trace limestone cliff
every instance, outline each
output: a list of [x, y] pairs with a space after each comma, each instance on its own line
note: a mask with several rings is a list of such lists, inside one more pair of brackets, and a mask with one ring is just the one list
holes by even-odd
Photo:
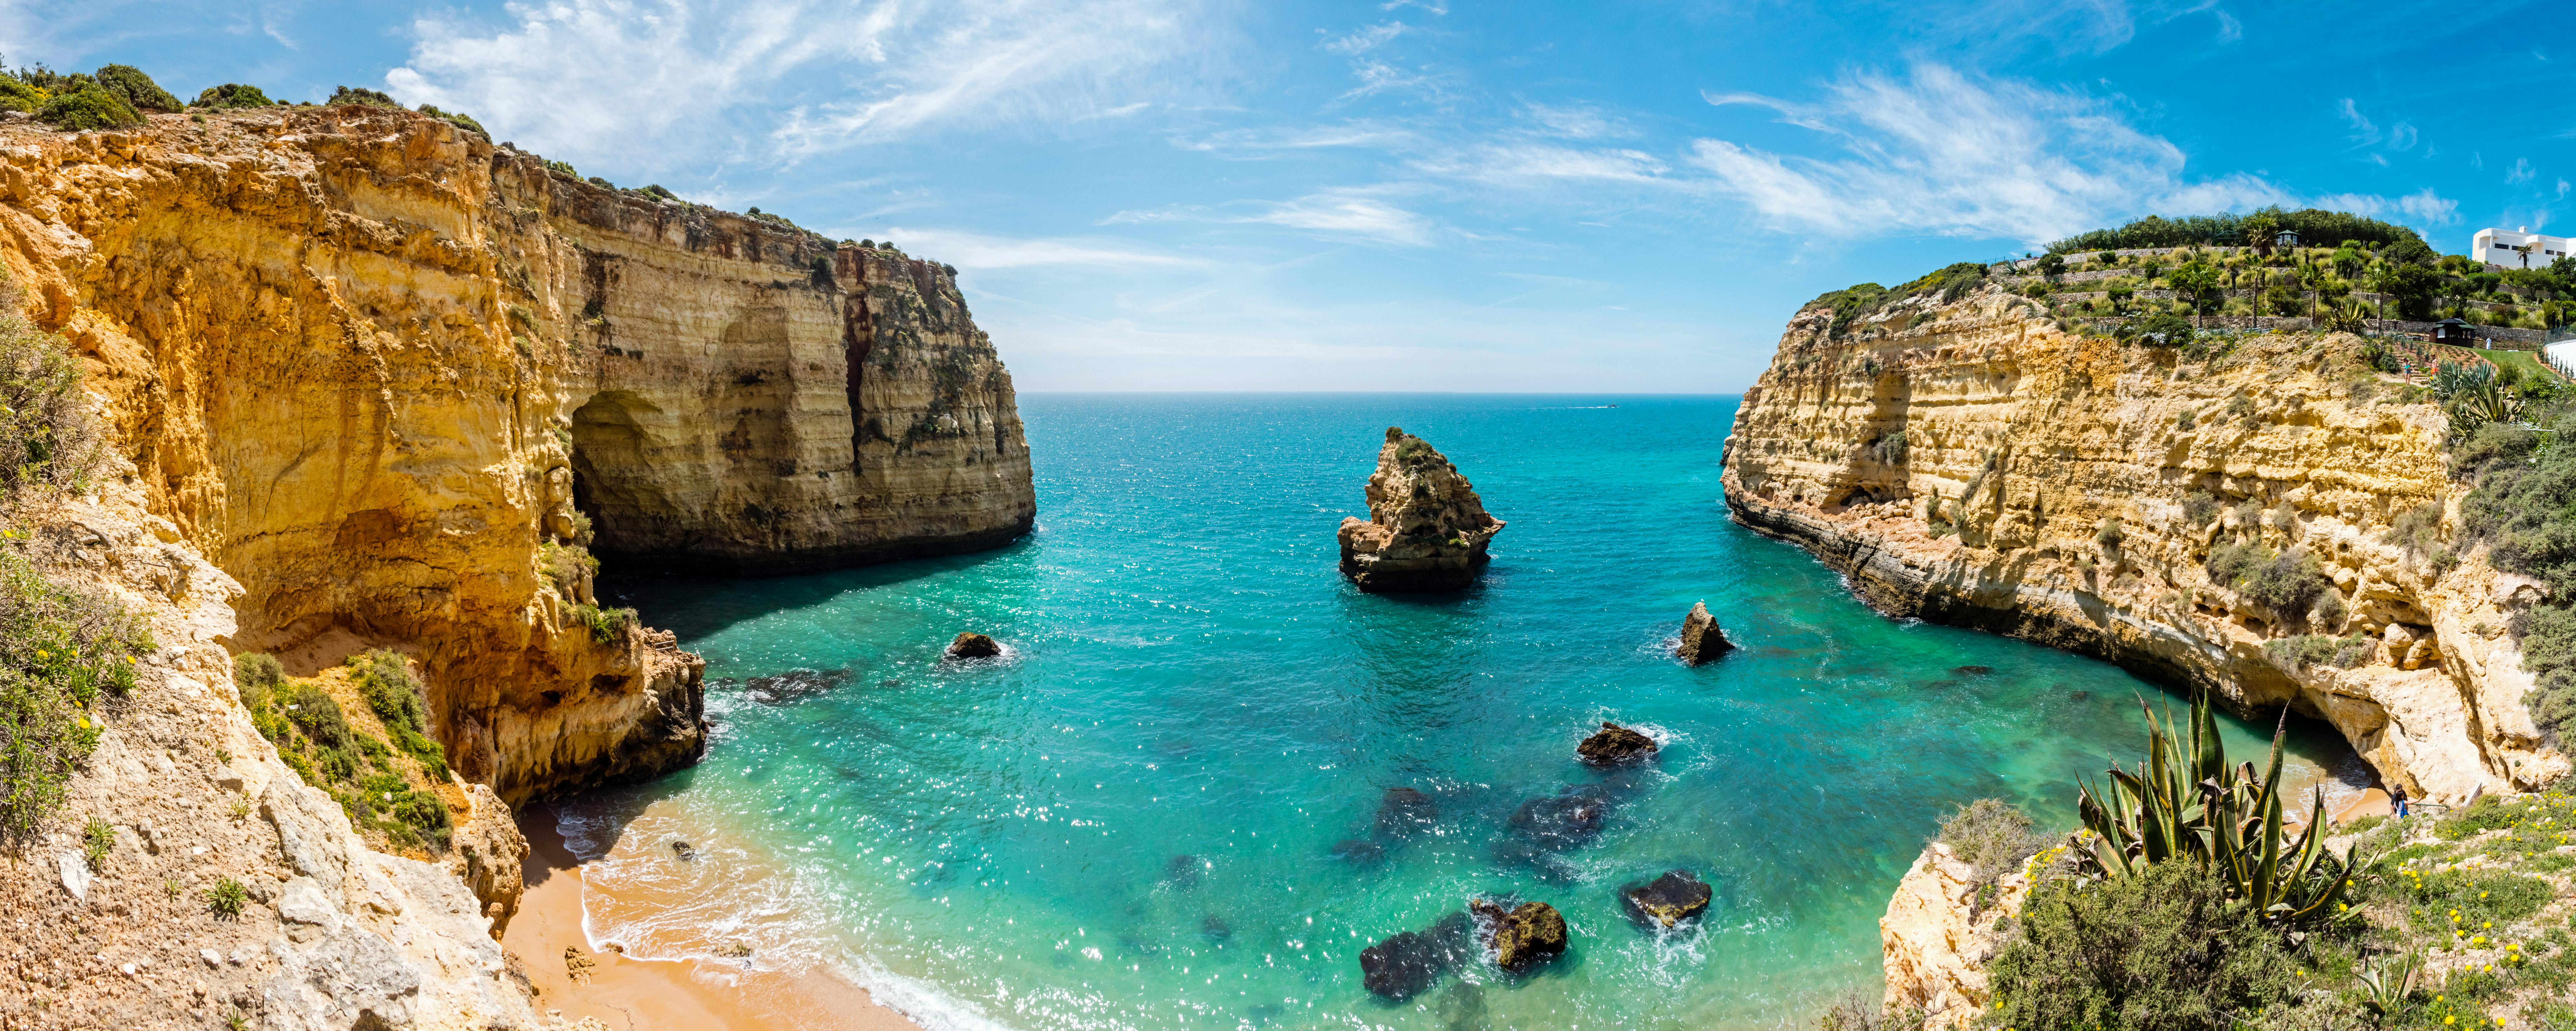
[[1471, 584], [1488, 564], [1488, 543], [1506, 524], [1487, 513], [1472, 486], [1443, 455], [1426, 442], [1395, 427], [1387, 429], [1377, 468], [1365, 486], [1371, 519], [1346, 518], [1338, 530], [1342, 570], [1361, 590], [1375, 592], [1426, 592], [1459, 590]]
[[1996, 880], [1990, 896], [1980, 901], [1976, 871], [1943, 843], [1929, 844], [1901, 880], [1880, 923], [1886, 990], [1883, 1007], [1890, 1012], [1922, 1011], [1925, 1031], [1969, 1026], [1991, 1000], [1986, 968], [2006, 938], [2005, 918], [2018, 912], [2031, 887], [2027, 871], [2011, 871]]
[[[1792, 319], [1771, 365], [1744, 397], [1723, 461], [1726, 503], [1744, 525], [1808, 547], [1882, 611], [2017, 636], [2113, 661], [2170, 683], [2209, 688], [2242, 712], [2288, 707], [2331, 722], [2384, 777], [2434, 800], [2543, 781], [2569, 767], [2534, 725], [2522, 701], [2531, 684], [2508, 626], [2526, 581], [2495, 574], [2474, 549], [2452, 568], [2428, 539], [2399, 542], [2387, 531], [2405, 513], [2439, 514], [2434, 536], [2448, 538], [2463, 489], [2445, 473], [2443, 416], [2433, 405], [2400, 403], [2401, 382], [2366, 371], [2353, 336], [2268, 335], [2210, 351], [2137, 346], [2063, 332], [2031, 303], [1987, 286], [1945, 303], [1933, 294], [1910, 297], [1836, 329], [1832, 309], [1812, 306]], [[2208, 569], [2216, 548], [2261, 546], [2267, 554], [2312, 555], [2331, 584], [2312, 611], [2278, 612]], [[2297, 635], [2345, 635], [2329, 651], [2352, 649], [2352, 668], [2291, 658], [2279, 644]]]
[[30, 317], [76, 344], [148, 509], [243, 587], [233, 648], [279, 652], [299, 675], [364, 645], [393, 645], [422, 663], [437, 730], [460, 772], [514, 803], [548, 791], [657, 773], [691, 760], [701, 745], [698, 659], [632, 625], [597, 639], [544, 579], [539, 544], [574, 535], [577, 509], [595, 522], [597, 550], [628, 569], [778, 572], [1002, 543], [1031, 525], [1034, 495], [1008, 377], [966, 314], [949, 270], [884, 249], [835, 244], [787, 225], [583, 182], [434, 118], [352, 105], [161, 117], [133, 131], [68, 135], [23, 122], [0, 127], [0, 262], [26, 291]]
[[[590, 609], [585, 572], [567, 582], [555, 546], [587, 538], [627, 569], [777, 572], [997, 545], [1031, 526], [1034, 496], [1009, 379], [957, 295], [952, 271], [884, 248], [832, 243], [791, 226], [578, 181], [439, 119], [367, 107], [278, 108], [157, 117], [130, 131], [72, 134], [0, 119], [0, 264], [27, 319], [65, 339], [83, 362], [106, 475], [84, 495], [11, 516], [70, 570], [125, 599], [163, 644], [73, 785], [63, 820], [97, 814], [120, 828], [95, 881], [64, 833], [7, 862], [1, 882], [24, 926], [8, 951], [0, 1024], [15, 1026], [219, 1026], [236, 1010], [265, 1027], [535, 1027], [524, 990], [493, 941], [517, 902], [520, 841], [506, 808], [548, 793], [658, 774], [695, 760], [705, 744], [700, 661], [662, 633]], [[391, 647], [418, 662], [433, 730], [464, 779], [454, 849], [436, 865], [370, 852], [337, 805], [282, 766], [231, 690], [229, 652], [272, 651], [303, 676], [368, 647]], [[216, 920], [197, 893], [224, 876], [250, 888], [241, 918]]]

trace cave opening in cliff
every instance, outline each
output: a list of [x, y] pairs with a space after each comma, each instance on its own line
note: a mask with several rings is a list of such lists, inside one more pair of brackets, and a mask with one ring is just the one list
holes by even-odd
[[661, 421], [662, 410], [631, 391], [608, 391], [597, 394], [573, 413], [571, 433], [572, 504], [590, 519], [594, 533], [593, 550], [605, 555], [643, 551], [648, 516], [660, 503], [661, 492], [653, 466], [655, 426]]

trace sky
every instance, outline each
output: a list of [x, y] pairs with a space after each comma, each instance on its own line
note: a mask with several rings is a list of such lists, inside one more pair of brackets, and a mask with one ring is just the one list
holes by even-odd
[[1216, 0], [554, 0], [516, 3], [203, 2], [182, 4], [0, 0], [0, 55], [69, 71], [132, 63], [184, 98], [219, 82], [249, 82], [282, 99], [319, 100], [343, 83], [471, 114], [503, 139], [628, 187], [656, 182], [695, 202], [773, 212], [834, 237], [876, 239], [958, 267], [970, 307], [1025, 390], [1279, 390], [1737, 392], [1766, 367], [1787, 317], [1814, 295], [1866, 280], [1894, 285], [1955, 260], [1994, 260], [2146, 214], [2198, 214], [2275, 204], [2345, 209], [2413, 226], [2447, 254], [2487, 225], [2576, 232], [2576, 4], [2528, 3], [1781, 2], [1223, 2]]

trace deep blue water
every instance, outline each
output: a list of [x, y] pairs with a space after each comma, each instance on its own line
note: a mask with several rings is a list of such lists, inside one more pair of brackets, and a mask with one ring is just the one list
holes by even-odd
[[[1041, 501], [1038, 533], [999, 552], [787, 579], [611, 582], [610, 588], [706, 657], [719, 738], [700, 767], [573, 807], [565, 825], [593, 855], [591, 932], [646, 957], [750, 945], [758, 965], [840, 964], [932, 1023], [1027, 1028], [1789, 1026], [1847, 990], [1878, 990], [1877, 920], [1895, 883], [1950, 805], [1999, 795], [2061, 825], [2072, 821], [2070, 778], [2138, 750], [2137, 698], [2164, 694], [2106, 664], [1972, 632], [1882, 618], [1803, 552], [1729, 523], [1717, 465], [1735, 398], [1447, 395], [1032, 395], [1021, 398]], [[1507, 526], [1482, 585], [1452, 598], [1367, 597], [1337, 576], [1335, 526], [1363, 509], [1362, 489], [1387, 425], [1402, 425], [1445, 451]], [[1471, 967], [1403, 1005], [1364, 992], [1356, 954], [1380, 937], [1428, 925], [1478, 894], [1550, 901], [1574, 928], [1570, 954], [1525, 980]], [[1606, 718], [1650, 728], [1666, 745], [1653, 770], [1624, 787], [1599, 838], [1535, 856], [1509, 823], [1524, 801], [1603, 779], [1573, 761], [1573, 745]], [[1674, 867], [1691, 869], [1717, 888], [1711, 913], [1687, 934], [1648, 935], [1621, 917], [1616, 889]], [[1743, 649], [1705, 668], [1683, 668], [1666, 652], [1689, 605], [1703, 599]], [[1430, 834], [1373, 840], [1373, 814], [1395, 786], [1430, 793], [1440, 812]], [[1011, 648], [1003, 662], [943, 663], [941, 646], [965, 628], [991, 633]], [[2341, 762], [2331, 737], [2304, 727], [2293, 762]], [[679, 863], [671, 840], [689, 839], [704, 858]], [[2258, 740], [2231, 720], [2231, 752]]]

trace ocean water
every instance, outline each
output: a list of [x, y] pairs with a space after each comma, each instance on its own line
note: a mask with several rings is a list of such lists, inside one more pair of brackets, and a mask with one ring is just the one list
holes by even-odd
[[[1028, 395], [1021, 399], [1039, 482], [1039, 531], [1002, 552], [776, 580], [611, 580], [607, 588], [706, 657], [716, 738], [703, 764], [654, 783], [595, 795], [559, 810], [572, 846], [589, 859], [589, 934], [646, 958], [750, 952], [746, 966], [836, 965], [936, 1028], [1786, 1027], [1805, 1023], [1839, 994], [1879, 991], [1877, 922], [1892, 889], [1948, 807], [1991, 795], [2071, 827], [2073, 779], [2141, 748], [2139, 701], [2171, 697], [2112, 666], [1983, 634], [1880, 617], [1805, 553], [1731, 524], [1720, 499], [1719, 461], [1735, 398], [1427, 395]], [[1454, 597], [1367, 597], [1338, 578], [1335, 526], [1364, 509], [1362, 489], [1387, 425], [1400, 425], [1441, 447], [1507, 522], [1482, 585]], [[1471, 896], [1549, 901], [1572, 927], [1570, 952], [1525, 978], [1473, 963], [1405, 1003], [1380, 1001], [1361, 987], [1360, 949], [1458, 911]], [[1716, 889], [1706, 918], [1679, 933], [1648, 933], [1624, 918], [1617, 889], [1671, 869], [1689, 869]], [[1536, 843], [1513, 823], [1525, 803], [1593, 784], [1612, 804], [1597, 837]], [[1665, 744], [1653, 766], [1615, 782], [1573, 760], [1575, 743], [1606, 719], [1647, 728]], [[2292, 767], [2344, 794], [2366, 775], [2327, 729], [2302, 723], [2291, 734]], [[1683, 613], [1703, 599], [1742, 649], [1696, 670], [1668, 657]], [[1423, 791], [1437, 815], [1404, 834], [1377, 827], [1390, 788]], [[990, 633], [1009, 648], [1000, 660], [943, 662], [942, 647], [960, 629]], [[2228, 721], [2230, 755], [2254, 753], [2271, 731]]]

